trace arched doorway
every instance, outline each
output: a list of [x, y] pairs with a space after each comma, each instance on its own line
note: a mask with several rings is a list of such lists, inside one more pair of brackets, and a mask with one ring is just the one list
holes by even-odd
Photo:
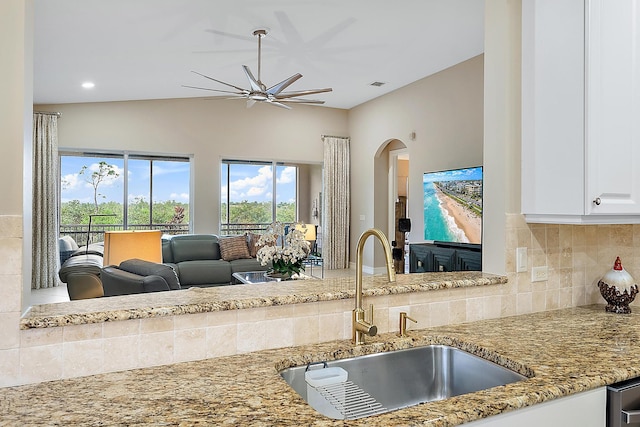
[[[398, 218], [408, 216], [409, 190], [409, 149], [400, 139], [389, 139], [381, 144], [375, 155], [374, 162], [374, 226], [384, 231], [395, 250], [396, 272], [404, 272], [404, 233], [398, 230]], [[374, 265], [384, 265], [384, 255], [381, 249], [374, 252]]]

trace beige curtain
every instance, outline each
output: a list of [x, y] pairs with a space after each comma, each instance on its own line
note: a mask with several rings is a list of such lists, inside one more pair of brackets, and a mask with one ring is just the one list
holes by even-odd
[[57, 115], [34, 113], [33, 143], [33, 181], [32, 226], [33, 230], [32, 265], [32, 289], [48, 288], [60, 285], [57, 276], [59, 265], [58, 226], [58, 185], [59, 169], [58, 160]]
[[325, 221], [323, 247], [323, 256], [325, 268], [330, 269], [338, 269], [349, 268], [350, 183], [350, 159], [349, 138], [324, 136], [324, 181]]

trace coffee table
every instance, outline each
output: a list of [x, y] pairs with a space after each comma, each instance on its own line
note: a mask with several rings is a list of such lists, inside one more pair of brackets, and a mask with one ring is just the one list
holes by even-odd
[[232, 277], [241, 283], [246, 284], [251, 284], [273, 282], [277, 282], [282, 280], [278, 278], [273, 278], [265, 276], [265, 271], [249, 271], [247, 272], [237, 272], [232, 274]]
[[[303, 260], [303, 265], [308, 268], [309, 275], [317, 278], [324, 279], [324, 268], [323, 257], [316, 255], [310, 255]], [[314, 265], [317, 272], [317, 267], [320, 267], [320, 276], [314, 275]]]
[[[248, 272], [237, 272], [232, 274], [232, 277], [239, 282], [245, 284], [255, 284], [273, 282], [279, 282], [283, 280], [279, 278], [268, 277], [264, 275], [265, 271], [250, 271]], [[305, 280], [312, 279], [312, 277], [303, 273], [298, 274], [300, 275], [294, 275], [294, 280]]]

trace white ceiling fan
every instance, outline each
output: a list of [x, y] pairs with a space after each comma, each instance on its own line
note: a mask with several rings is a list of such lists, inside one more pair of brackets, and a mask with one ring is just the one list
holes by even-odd
[[331, 92], [332, 88], [317, 89], [287, 92], [282, 91], [303, 76], [299, 72], [279, 83], [268, 88], [261, 82], [261, 40], [267, 33], [267, 29], [256, 29], [252, 34], [258, 38], [258, 74], [256, 79], [247, 65], [242, 66], [249, 81], [250, 89], [245, 89], [216, 79], [195, 71], [191, 71], [205, 78], [230, 87], [236, 89], [238, 92], [193, 86], [183, 85], [185, 87], [216, 92], [231, 94], [223, 99], [247, 99], [247, 108], [251, 107], [257, 102], [263, 102], [283, 108], [288, 109], [292, 108], [285, 103], [310, 104], [324, 104], [324, 101], [318, 100], [299, 98], [297, 97], [327, 92]]

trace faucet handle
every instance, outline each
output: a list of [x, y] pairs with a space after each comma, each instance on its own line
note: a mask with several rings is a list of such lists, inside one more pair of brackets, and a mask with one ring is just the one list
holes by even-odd
[[400, 312], [399, 329], [399, 331], [398, 336], [403, 337], [407, 336], [406, 335], [407, 320], [413, 321], [414, 323], [418, 323], [416, 320], [408, 316], [406, 312]]

